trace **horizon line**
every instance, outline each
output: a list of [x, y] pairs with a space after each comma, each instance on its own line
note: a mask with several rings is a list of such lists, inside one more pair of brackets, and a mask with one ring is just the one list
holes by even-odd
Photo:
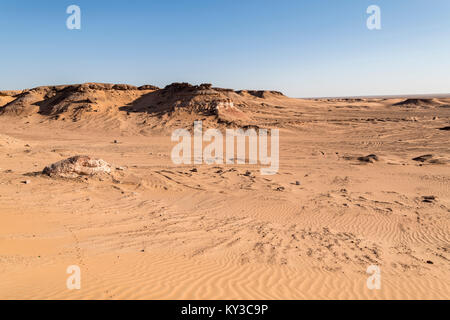
[[[288, 97], [296, 99], [314, 100], [315, 99], [384, 99], [407, 98], [450, 98], [450, 93], [432, 93], [410, 94], [377, 94], [355, 95], [329, 96], [324, 96], [292, 97], [285, 94], [283, 90], [277, 89], [234, 89], [228, 88], [214, 87], [220, 89], [230, 89], [234, 91], [277, 91]], [[113, 82], [102, 82], [89, 81], [85, 82], [43, 85], [19, 89], [0, 89], [0, 92], [9, 91], [20, 91], [31, 90], [42, 87], [50, 87], [67, 86], [87, 84], [109, 84], [113, 85], [118, 84], [131, 85], [137, 87], [148, 85], [150, 84], [148, 83], [141, 85], [137, 85], [124, 82], [115, 83]], [[166, 86], [177, 83], [187, 83], [191, 85], [196, 86], [197, 84], [192, 84], [188, 82], [181, 81], [181, 82], [176, 81], [166, 85]], [[203, 82], [199, 85], [209, 83], [207, 82]], [[165, 87], [160, 87], [161, 90]], [[157, 87], [159, 87], [155, 85], [151, 85]]]

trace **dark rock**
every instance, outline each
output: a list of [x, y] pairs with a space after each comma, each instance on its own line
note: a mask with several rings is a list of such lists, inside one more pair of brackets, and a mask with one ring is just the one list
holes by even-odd
[[424, 162], [425, 162], [433, 158], [433, 155], [429, 154], [425, 154], [427, 155], [423, 155], [412, 159], [413, 161]]
[[376, 161], [380, 161], [379, 160], [378, 156], [374, 154], [371, 154], [366, 156], [360, 157], [356, 158], [361, 162], [372, 163]]
[[427, 203], [433, 203], [436, 199], [436, 197], [434, 196], [422, 196], [422, 202]]

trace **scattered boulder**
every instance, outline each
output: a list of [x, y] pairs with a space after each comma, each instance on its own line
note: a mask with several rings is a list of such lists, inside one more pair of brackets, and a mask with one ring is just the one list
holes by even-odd
[[434, 157], [432, 156], [434, 155], [429, 154], [423, 155], [422, 156], [416, 157], [412, 159], [413, 161], [422, 162], [422, 163], [430, 160]]
[[371, 163], [375, 163], [373, 162], [379, 161], [379, 157], [378, 156], [374, 154], [370, 154], [370, 155], [359, 157], [357, 159], [362, 162]]
[[47, 167], [43, 170], [43, 174], [53, 177], [76, 178], [82, 176], [91, 176], [111, 173], [111, 165], [101, 159], [96, 159], [89, 156], [76, 156], [57, 162]]
[[427, 203], [433, 203], [436, 199], [436, 197], [434, 196], [422, 196], [422, 202]]
[[431, 164], [446, 164], [449, 162], [448, 159], [442, 158], [437, 158], [430, 154], [426, 154], [412, 159], [414, 161]]
[[446, 126], [446, 127], [441, 128], [438, 130], [446, 131], [450, 131], [450, 126]]

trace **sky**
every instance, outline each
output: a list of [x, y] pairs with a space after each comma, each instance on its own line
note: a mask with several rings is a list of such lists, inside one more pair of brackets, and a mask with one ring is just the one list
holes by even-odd
[[[317, 97], [404, 94], [450, 93], [450, 0], [207, 0], [129, 0], [125, 1], [81, 0], [2, 0], [0, 6], [0, 90], [22, 89], [45, 85], [91, 82], [124, 83], [137, 85], [150, 84], [162, 87], [173, 82], [210, 83], [218, 87], [238, 89], [260, 89], [277, 90], [293, 97]], [[78, 5], [81, 10], [81, 30], [68, 30], [66, 8], [71, 5]], [[369, 16], [366, 11], [371, 4], [381, 8], [381, 30], [368, 30], [366, 23]]]

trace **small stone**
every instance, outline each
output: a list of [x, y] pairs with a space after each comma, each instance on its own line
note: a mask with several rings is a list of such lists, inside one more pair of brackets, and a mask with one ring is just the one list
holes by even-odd
[[427, 155], [422, 155], [418, 157], [416, 157], [412, 159], [413, 161], [422, 162], [422, 163], [430, 160], [434, 157], [433, 156], [432, 154], [425, 154]]
[[30, 180], [26, 180], [21, 182], [24, 184], [31, 184], [31, 181]]
[[191, 172], [198, 172], [198, 169], [196, 168], [194, 168], [189, 171]]
[[114, 144], [118, 144], [118, 140], [114, 140]]
[[300, 181], [296, 181], [295, 183], [297, 186], [301, 185]]
[[433, 203], [436, 199], [436, 197], [431, 195], [432, 196], [422, 196], [422, 202], [427, 203]]
[[434, 264], [432, 261], [428, 260], [425, 262], [428, 264]]
[[379, 161], [379, 160], [378, 156], [374, 154], [371, 154], [366, 156], [360, 157], [358, 157], [358, 160], [362, 162], [371, 163], [376, 162], [374, 161]]

